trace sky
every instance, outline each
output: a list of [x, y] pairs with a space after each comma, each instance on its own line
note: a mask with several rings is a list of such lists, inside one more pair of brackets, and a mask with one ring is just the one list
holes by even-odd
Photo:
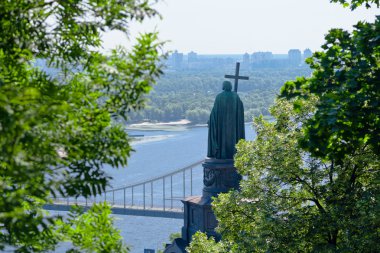
[[328, 0], [163, 0], [153, 6], [161, 13], [162, 19], [156, 18], [146, 21], [142, 24], [131, 23], [129, 40], [119, 32], [109, 32], [103, 35], [104, 42], [103, 46], [105, 51], [118, 45], [130, 47], [138, 33], [158, 30], [160, 40], [167, 41], [165, 50], [176, 50], [186, 54], [191, 51], [201, 54], [242, 54], [246, 52], [251, 53], [259, 51], [269, 51], [279, 54], [286, 54], [288, 50], [294, 48], [302, 50], [309, 48], [313, 51], [319, 50], [324, 41], [324, 35], [332, 28], [341, 28], [352, 31], [352, 26], [359, 21], [375, 21], [375, 15], [380, 15], [380, 9], [374, 7], [368, 10], [363, 7], [353, 11], [338, 4], [333, 4]]

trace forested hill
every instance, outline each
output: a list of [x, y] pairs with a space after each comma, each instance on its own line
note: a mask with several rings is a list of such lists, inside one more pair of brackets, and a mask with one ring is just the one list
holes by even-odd
[[[143, 110], [136, 112], [130, 114], [129, 122], [156, 121], [163, 122], [187, 119], [196, 124], [202, 124], [207, 123], [216, 95], [222, 91], [222, 84], [225, 74], [225, 70], [195, 71], [187, 71], [168, 71], [163, 75], [147, 98], [147, 107]], [[285, 81], [294, 79], [298, 76], [310, 76], [311, 70], [306, 67], [299, 68], [273, 69], [241, 70], [241, 75], [248, 75], [251, 80], [245, 81], [239, 81], [238, 92], [244, 104], [246, 121], [251, 121], [252, 117], [260, 114], [269, 115], [268, 109], [273, 103], [276, 95]]]

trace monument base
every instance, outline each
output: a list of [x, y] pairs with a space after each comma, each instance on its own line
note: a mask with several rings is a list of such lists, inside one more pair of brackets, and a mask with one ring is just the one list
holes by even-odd
[[164, 252], [165, 253], [186, 253], [186, 247], [188, 246], [188, 242], [183, 240], [182, 238], [175, 238], [172, 244], [167, 244], [165, 249]]
[[190, 242], [193, 235], [198, 231], [205, 232], [208, 236], [212, 236], [219, 240], [221, 236], [214, 231], [217, 226], [217, 221], [215, 216], [212, 210], [211, 204], [212, 200], [210, 197], [196, 196], [192, 196], [183, 201], [184, 205], [184, 225], [182, 228], [182, 239], [188, 242]]
[[191, 241], [192, 236], [198, 231], [204, 232], [209, 236], [213, 236], [217, 241], [221, 239], [221, 236], [214, 230], [217, 226], [217, 221], [211, 206], [212, 201], [212, 197], [216, 197], [219, 193], [223, 193], [227, 192], [231, 189], [238, 189], [241, 176], [239, 175], [234, 167], [234, 163], [232, 159], [220, 159], [206, 158], [205, 162], [202, 165], [204, 169], [204, 177], [203, 181], [204, 185], [202, 196], [191, 196], [182, 201], [184, 204], [184, 225], [182, 228], [182, 238], [178, 238], [171, 244], [166, 247], [164, 253], [186, 253], [186, 248]]
[[241, 179], [241, 175], [238, 174], [234, 165], [234, 159], [222, 159], [206, 158], [204, 163], [202, 165], [204, 169], [204, 173], [203, 182], [204, 184], [202, 197], [216, 197], [220, 193], [225, 193], [232, 189], [239, 189], [239, 183]]

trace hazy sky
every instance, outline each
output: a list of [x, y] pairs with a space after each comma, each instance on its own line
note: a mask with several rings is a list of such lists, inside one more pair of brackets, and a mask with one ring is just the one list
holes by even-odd
[[[363, 8], [353, 11], [338, 4], [333, 4], [326, 0], [166, 0], [158, 3], [156, 7], [162, 15], [163, 19], [155, 19], [146, 21], [142, 24], [131, 24], [131, 39], [139, 32], [158, 30], [160, 34], [160, 39], [169, 41], [164, 49], [171, 50], [177, 50], [184, 53], [192, 51], [202, 54], [241, 54], [246, 52], [250, 53], [258, 51], [271, 51], [275, 53], [285, 53], [292, 48], [304, 49], [309, 47], [313, 51], [318, 50], [324, 41], [324, 36], [330, 28], [341, 28], [352, 30], [352, 25], [361, 20], [373, 21], [376, 14], [380, 15], [380, 9], [374, 8], [368, 10]], [[112, 32], [104, 35], [104, 48], [108, 49], [120, 44], [128, 47], [132, 42], [127, 40], [120, 33]]]

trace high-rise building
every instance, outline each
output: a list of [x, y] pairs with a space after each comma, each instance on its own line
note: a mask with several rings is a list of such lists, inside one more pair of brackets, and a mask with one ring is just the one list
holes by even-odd
[[301, 55], [301, 51], [298, 49], [290, 49], [288, 52], [288, 56], [289, 64], [292, 66], [299, 66], [301, 63], [302, 58]]
[[303, 57], [304, 59], [308, 58], [312, 56], [312, 51], [308, 48], [304, 50], [303, 53]]
[[175, 69], [180, 69], [182, 68], [183, 58], [183, 53], [178, 53], [178, 52], [176, 49], [175, 51], [171, 56], [171, 58], [172, 64]]
[[249, 68], [250, 62], [250, 55], [247, 53], [246, 52], [243, 56], [242, 67], [247, 68]]
[[251, 62], [254, 63], [258, 63], [271, 60], [273, 57], [273, 56], [272, 52], [254, 52], [251, 56]]
[[189, 53], [188, 54], [188, 62], [190, 63], [192, 62], [196, 62], [197, 60], [197, 53], [196, 53], [192, 51]]

